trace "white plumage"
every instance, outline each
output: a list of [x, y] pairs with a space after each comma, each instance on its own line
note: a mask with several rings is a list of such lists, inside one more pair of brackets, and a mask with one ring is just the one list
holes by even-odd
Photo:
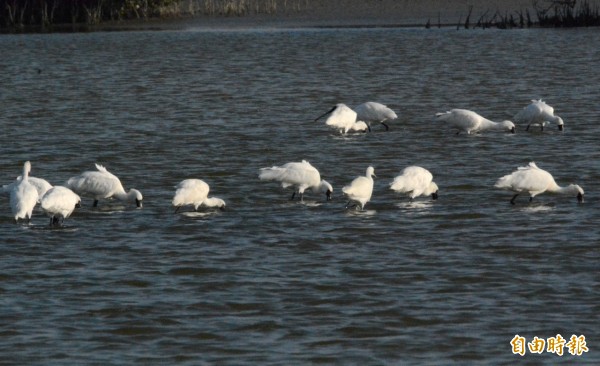
[[531, 103], [518, 112], [513, 118], [518, 123], [527, 123], [526, 131], [533, 125], [535, 126], [540, 125], [542, 132], [547, 121], [557, 123], [559, 131], [563, 131], [564, 127], [564, 123], [561, 117], [554, 115], [554, 108], [544, 102], [541, 100], [532, 100]]
[[95, 164], [97, 171], [87, 171], [77, 176], [70, 178], [67, 182], [68, 187], [81, 196], [89, 196], [93, 198], [94, 202], [93, 206], [96, 207], [100, 199], [116, 198], [122, 201], [136, 202], [137, 207], [142, 207], [142, 201], [143, 197], [140, 191], [132, 188], [126, 193], [118, 177], [107, 171], [106, 168], [99, 164]]
[[360, 176], [354, 179], [349, 185], [345, 186], [342, 190], [344, 194], [348, 197], [349, 201], [345, 207], [349, 207], [350, 203], [355, 203], [360, 205], [361, 210], [363, 210], [366, 203], [370, 201], [372, 194], [374, 183], [372, 176], [375, 176], [373, 167], [369, 166], [366, 171], [365, 176]]
[[346, 133], [351, 130], [357, 120], [357, 113], [353, 110], [344, 104], [340, 103], [335, 106], [330, 110], [314, 120], [316, 121], [325, 116], [331, 114], [324, 123], [327, 125], [337, 129], [342, 133]]
[[410, 166], [403, 169], [401, 175], [397, 176], [390, 185], [391, 189], [399, 193], [407, 194], [411, 200], [422, 195], [426, 196], [428, 195], [432, 195], [432, 199], [437, 199], [438, 195], [438, 186], [433, 180], [433, 176], [428, 170], [418, 166]]
[[20, 219], [24, 219], [30, 221], [34, 207], [37, 203], [39, 198], [37, 190], [29, 181], [29, 174], [31, 170], [31, 163], [28, 161], [24, 163], [23, 172], [20, 179], [12, 187], [10, 194], [10, 204], [12, 213], [16, 222]]
[[364, 121], [356, 121], [352, 126], [350, 130], [350, 131], [355, 132], [365, 132], [371, 129], [370, 128]]
[[566, 187], [560, 187], [555, 181], [552, 175], [548, 172], [537, 167], [534, 162], [530, 162], [528, 166], [520, 167], [512, 173], [502, 177], [495, 183], [495, 187], [512, 191], [517, 193], [511, 199], [511, 204], [515, 204], [515, 200], [518, 195], [522, 193], [528, 193], [530, 196], [530, 203], [536, 195], [546, 192], [561, 194], [569, 194], [576, 195], [578, 202], [583, 202], [584, 191], [579, 185], [571, 184]]
[[436, 114], [437, 120], [446, 122], [451, 126], [459, 130], [457, 134], [462, 131], [468, 134], [490, 130], [497, 130], [515, 133], [515, 127], [514, 123], [510, 121], [494, 122], [481, 116], [478, 114], [472, 111], [464, 109], [453, 109], [447, 112]]
[[41, 207], [45, 213], [49, 216], [51, 225], [61, 225], [64, 221], [64, 220], [70, 216], [76, 207], [80, 207], [80, 197], [68, 188], [61, 186], [55, 186], [46, 192], [46, 193], [41, 199]]
[[384, 105], [380, 103], [374, 102], [366, 102], [355, 107], [354, 110], [357, 114], [356, 120], [365, 121], [369, 126], [371, 122], [372, 123], [381, 123], [385, 127], [386, 131], [389, 130], [389, 126], [384, 122], [393, 120], [398, 118], [397, 114], [391, 109]]
[[[38, 197], [41, 198], [48, 190], [52, 188], [52, 185], [47, 181], [41, 178], [34, 177], [29, 175], [28, 179], [29, 183], [35, 187], [38, 193]], [[6, 192], [10, 192], [17, 183], [21, 180], [22, 176], [18, 176], [15, 181], [7, 185], [2, 185], [2, 191]]]
[[180, 207], [188, 205], [193, 205], [196, 212], [200, 206], [211, 207], [217, 207], [223, 209], [226, 205], [224, 200], [216, 197], [207, 197], [210, 189], [208, 184], [202, 180], [198, 179], [185, 179], [175, 186], [176, 191], [171, 204], [176, 207], [176, 213]]
[[333, 189], [331, 185], [326, 181], [321, 179], [319, 171], [306, 160], [299, 162], [293, 162], [287, 163], [281, 166], [275, 166], [268, 168], [261, 168], [259, 172], [259, 180], [276, 181], [281, 182], [282, 188], [294, 187], [294, 192], [291, 198], [292, 200], [296, 193], [300, 194], [300, 199], [303, 200], [303, 194], [306, 189], [310, 189], [316, 193], [325, 193], [327, 200], [331, 200]]

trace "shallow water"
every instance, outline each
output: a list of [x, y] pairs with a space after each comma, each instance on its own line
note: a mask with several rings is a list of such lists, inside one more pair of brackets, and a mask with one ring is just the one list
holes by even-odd
[[[0, 84], [0, 176], [6, 184], [19, 175], [24, 160], [32, 161], [32, 174], [58, 184], [100, 162], [119, 177], [126, 188], [137, 187], [144, 195], [144, 207], [104, 201], [94, 210], [88, 198], [61, 229], [50, 229], [46, 217], [37, 210], [30, 225], [13, 225], [7, 196], [1, 198], [0, 237], [0, 355], [9, 364], [101, 363], [106, 364], [442, 364], [538, 362], [599, 364], [599, 220], [598, 69], [600, 34], [595, 30], [564, 30], [284, 29], [212, 30], [190, 29], [181, 31], [0, 36]], [[563, 134], [554, 128], [526, 133], [520, 125], [516, 134], [489, 133], [473, 136], [460, 135], [432, 120], [436, 112], [468, 107], [494, 120], [508, 119], [532, 99], [544, 98], [566, 122]], [[575, 197], [540, 195], [530, 205], [523, 196], [510, 206], [511, 193], [493, 189], [496, 179], [531, 161], [554, 174], [558, 184], [578, 183], [587, 191], [585, 204], [577, 204]], [[400, 115], [387, 133], [377, 125], [370, 134], [343, 136], [312, 120], [340, 101], [352, 106], [371, 100], [385, 103]], [[256, 178], [259, 168], [303, 159], [309, 160], [334, 187], [334, 201], [307, 192], [304, 203], [289, 202], [290, 192]], [[170, 203], [176, 183], [188, 177], [203, 178], [228, 205], [225, 211], [174, 214]], [[421, 199], [412, 203], [388, 190], [389, 183], [405, 166], [414, 164], [429, 168], [441, 190], [438, 202]], [[581, 356], [527, 353], [523, 358], [512, 353], [510, 343], [514, 336], [549, 338], [559, 333], [564, 337], [584, 335], [590, 351]], [[375, 166], [375, 190], [363, 213], [345, 209], [341, 188], [371, 165]]]

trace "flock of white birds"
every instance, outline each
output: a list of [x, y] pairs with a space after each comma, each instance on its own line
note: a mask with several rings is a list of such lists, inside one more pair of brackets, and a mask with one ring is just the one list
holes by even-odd
[[[30, 176], [31, 164], [28, 160], [24, 164], [22, 174], [12, 183], [1, 187], [3, 191], [10, 194], [10, 205], [15, 222], [22, 220], [30, 221], [35, 207], [38, 203], [50, 219], [50, 225], [61, 225], [81, 203], [81, 196], [93, 198], [93, 206], [97, 207], [99, 200], [112, 199], [136, 203], [137, 207], [142, 207], [143, 196], [138, 189], [125, 190], [118, 177], [97, 163], [95, 171], [88, 171], [68, 179], [65, 186], [53, 186], [43, 179]], [[535, 196], [545, 192], [576, 195], [578, 201], [583, 202], [584, 190], [579, 186], [574, 184], [564, 187], [558, 185], [550, 173], [539, 168], [532, 161], [528, 166], [519, 168], [511, 174], [501, 177], [495, 184], [496, 188], [509, 190], [515, 193], [510, 201], [513, 205], [518, 195], [528, 193], [531, 201]], [[293, 188], [292, 201], [297, 193], [302, 201], [307, 188], [316, 193], [325, 193], [327, 200], [332, 200], [333, 186], [321, 178], [319, 171], [306, 160], [260, 169], [259, 180], [280, 182], [283, 188]], [[398, 118], [394, 111], [380, 103], [368, 102], [352, 108], [340, 103], [314, 121], [328, 115], [325, 124], [338, 130], [342, 133], [371, 131], [370, 123], [380, 123], [388, 130], [387, 122]], [[408, 166], [390, 183], [390, 190], [407, 195], [412, 200], [420, 196], [431, 196], [434, 201], [438, 196], [438, 186], [433, 180], [433, 176], [427, 169], [417, 166]], [[495, 122], [485, 118], [472, 111], [463, 109], [453, 109], [447, 112], [437, 114], [436, 119], [444, 122], [461, 132], [469, 134], [490, 130], [495, 130], [515, 133], [515, 124], [511, 121]], [[216, 197], [208, 197], [210, 186], [200, 179], [186, 179], [178, 184], [172, 202], [176, 213], [181, 207], [191, 205], [197, 211], [201, 206], [225, 208], [225, 201]], [[527, 131], [532, 126], [538, 126], [543, 130], [548, 123], [555, 123], [562, 132], [564, 125], [562, 118], [555, 115], [553, 108], [541, 100], [533, 101], [512, 118], [518, 123], [527, 123]], [[348, 200], [346, 207], [364, 210], [365, 205], [370, 201], [373, 191], [375, 172], [373, 167], [369, 165], [364, 176], [357, 177], [341, 189]]]

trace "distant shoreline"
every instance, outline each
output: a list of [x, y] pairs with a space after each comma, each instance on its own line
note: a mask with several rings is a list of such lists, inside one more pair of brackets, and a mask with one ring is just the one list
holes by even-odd
[[[113, 21], [105, 21], [95, 25], [77, 24], [63, 24], [53, 25], [46, 28], [31, 26], [15, 30], [1, 29], [2, 33], [53, 32], [123, 31], [132, 30], [169, 30], [190, 28], [225, 29], [266, 27], [271, 28], [355, 28], [424, 27], [428, 25], [432, 27], [463, 27], [468, 19], [471, 27], [475, 27], [479, 19], [504, 18], [518, 21], [520, 15], [522, 23], [525, 15], [537, 21], [536, 11], [532, 0], [485, 0], [481, 1], [453, 0], [428, 0], [424, 1], [412, 0], [341, 0], [336, 2], [325, 0], [296, 0], [294, 8], [279, 7], [276, 11], [268, 13], [258, 12], [249, 12], [242, 15], [205, 14], [198, 9], [182, 12], [180, 16], [175, 15], [161, 18], [137, 19]], [[588, 1], [594, 7], [600, 6], [600, 0]], [[191, 0], [181, 0], [191, 4]]]

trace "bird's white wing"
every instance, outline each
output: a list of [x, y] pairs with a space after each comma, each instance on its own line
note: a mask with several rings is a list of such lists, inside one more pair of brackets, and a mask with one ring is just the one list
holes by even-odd
[[106, 198], [111, 196], [114, 192], [119, 190], [119, 186], [122, 191], [122, 186], [118, 178], [101, 172], [90, 171], [82, 173], [81, 175], [70, 178], [67, 182], [67, 186], [75, 192], [82, 195], [87, 195]]
[[356, 178], [352, 181], [350, 185], [343, 187], [343, 192], [349, 195], [364, 196], [371, 193], [373, 186], [373, 181], [365, 177], [361, 176]]

